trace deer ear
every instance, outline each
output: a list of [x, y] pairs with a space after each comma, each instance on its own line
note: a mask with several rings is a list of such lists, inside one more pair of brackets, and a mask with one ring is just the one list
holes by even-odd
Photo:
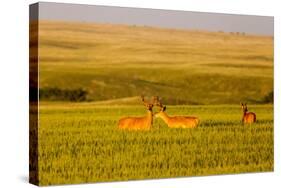
[[166, 106], [164, 106], [163, 109], [164, 112], [166, 110]]

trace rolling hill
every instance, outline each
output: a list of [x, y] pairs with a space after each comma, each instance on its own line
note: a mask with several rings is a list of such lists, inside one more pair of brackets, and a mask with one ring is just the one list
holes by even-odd
[[[65, 22], [41, 20], [39, 28], [40, 89], [53, 88], [60, 88], [61, 90], [82, 89], [87, 92], [86, 101], [107, 101], [117, 103], [128, 98], [136, 97], [142, 94], [149, 96], [160, 95], [166, 104], [233, 104], [242, 101], [253, 103], [261, 103], [266, 95], [273, 91], [273, 36], [257, 36], [240, 33], [229, 33], [157, 28], [144, 26]], [[49, 101], [47, 97], [40, 99]]]

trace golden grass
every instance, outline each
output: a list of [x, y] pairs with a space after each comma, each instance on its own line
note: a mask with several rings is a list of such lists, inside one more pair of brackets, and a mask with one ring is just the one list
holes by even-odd
[[[273, 37], [236, 34], [227, 33], [157, 28], [150, 27], [106, 24], [46, 21], [40, 21], [39, 28], [40, 88], [48, 87], [67, 88], [73, 89], [82, 88], [88, 91], [88, 100], [95, 101], [113, 100], [138, 96], [143, 92], [147, 95], [158, 95], [163, 96], [165, 101], [171, 104], [215, 104], [238, 103], [245, 100], [250, 102], [257, 103], [266, 95], [273, 90]], [[177, 95], [173, 95], [176, 91]]]

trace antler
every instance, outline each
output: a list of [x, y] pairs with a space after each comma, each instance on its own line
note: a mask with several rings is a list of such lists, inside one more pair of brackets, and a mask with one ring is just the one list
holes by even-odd
[[243, 106], [247, 106], [247, 103], [244, 103], [240, 102], [240, 105]]
[[143, 101], [144, 105], [148, 105], [148, 102], [145, 101], [144, 96], [145, 95], [141, 95], [142, 103]]
[[159, 101], [159, 97], [158, 96], [154, 96], [153, 103], [157, 106], [162, 108], [163, 106], [161, 102]]
[[154, 96], [153, 99], [153, 104], [157, 104], [156, 103], [159, 99], [159, 97], [158, 96]]

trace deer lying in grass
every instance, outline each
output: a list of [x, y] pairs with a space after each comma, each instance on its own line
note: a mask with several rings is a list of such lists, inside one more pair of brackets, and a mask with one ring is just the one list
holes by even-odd
[[193, 128], [197, 127], [199, 123], [199, 119], [197, 117], [187, 116], [179, 116], [169, 117], [165, 111], [166, 110], [166, 106], [163, 106], [161, 102], [160, 103], [158, 96], [155, 101], [156, 101], [155, 105], [159, 107], [160, 107], [160, 111], [157, 113], [155, 115], [156, 118], [160, 118], [167, 124], [169, 128]]
[[251, 123], [249, 124], [256, 122], [256, 114], [252, 112], [248, 112], [247, 106], [246, 102], [245, 104], [241, 103], [241, 108], [243, 113], [242, 116], [242, 124], [247, 123]]
[[147, 110], [147, 115], [143, 117], [125, 117], [119, 120], [118, 127], [119, 129], [134, 130], [150, 130], [152, 126], [153, 120], [153, 113], [152, 111], [153, 107], [153, 103], [149, 103], [144, 100], [144, 96], [141, 96], [142, 101]]

